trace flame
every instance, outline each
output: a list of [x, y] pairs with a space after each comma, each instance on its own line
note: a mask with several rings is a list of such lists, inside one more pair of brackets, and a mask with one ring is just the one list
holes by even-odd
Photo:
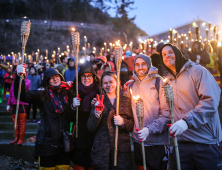
[[72, 28], [72, 31], [75, 32], [75, 28]]
[[130, 87], [130, 92], [132, 96], [132, 89]]
[[133, 95], [133, 99], [136, 100], [140, 99], [140, 96], [138, 95], [136, 97], [134, 96]]
[[165, 82], [163, 83], [167, 83], [167, 78], [166, 78], [162, 80]]

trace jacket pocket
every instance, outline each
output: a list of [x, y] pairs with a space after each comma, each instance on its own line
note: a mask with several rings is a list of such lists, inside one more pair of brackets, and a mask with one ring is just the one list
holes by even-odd
[[92, 164], [95, 165], [100, 165], [106, 163], [106, 160], [110, 160], [109, 159], [110, 148], [107, 146], [106, 145], [107, 142], [104, 140], [100, 143], [102, 144], [98, 147], [93, 146], [92, 149], [91, 154]]

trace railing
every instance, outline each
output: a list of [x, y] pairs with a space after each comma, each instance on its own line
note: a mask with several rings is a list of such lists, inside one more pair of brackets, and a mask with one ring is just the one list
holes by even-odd
[[[51, 20], [53, 21], [47, 20], [41, 20], [31, 19], [32, 26], [33, 25], [42, 25], [49, 26], [66, 27], [77, 27], [84, 28], [99, 29], [108, 30], [112, 30], [112, 26], [99, 24], [87, 23], [76, 22], [62, 21], [57, 21]], [[22, 20], [23, 19], [0, 19], [0, 22], [3, 23], [12, 23], [17, 24], [17, 23], [21, 24]]]

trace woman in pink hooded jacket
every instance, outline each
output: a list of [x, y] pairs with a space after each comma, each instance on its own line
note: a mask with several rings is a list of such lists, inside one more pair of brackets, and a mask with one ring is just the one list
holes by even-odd
[[[25, 134], [26, 128], [26, 109], [28, 105], [29, 104], [21, 101], [19, 103], [18, 117], [17, 121], [15, 137], [14, 141], [10, 142], [10, 144], [18, 143], [17, 144], [17, 145], [21, 145], [23, 143], [23, 139]], [[15, 120], [15, 116], [16, 110], [17, 100], [14, 96], [14, 82], [13, 82], [11, 87], [9, 96], [7, 106], [7, 111], [10, 112], [10, 108], [12, 109], [12, 113], [13, 127], [14, 127]], [[31, 83], [29, 79], [25, 78], [25, 90], [30, 90]]]

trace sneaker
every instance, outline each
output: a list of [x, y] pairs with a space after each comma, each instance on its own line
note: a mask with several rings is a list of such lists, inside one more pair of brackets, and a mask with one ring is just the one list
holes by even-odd
[[33, 123], [37, 123], [38, 122], [34, 119], [33, 118]]

